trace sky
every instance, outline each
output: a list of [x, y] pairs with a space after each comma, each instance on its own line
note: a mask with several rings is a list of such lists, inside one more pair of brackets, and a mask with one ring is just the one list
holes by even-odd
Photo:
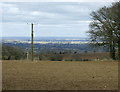
[[111, 2], [1, 2], [0, 5], [2, 7], [0, 11], [2, 10], [2, 23], [1, 22], [2, 26], [2, 37], [21, 37], [25, 36], [26, 37], [30, 37], [31, 35], [31, 23], [35, 24], [34, 27], [34, 37], [86, 37], [89, 35], [86, 33], [89, 29], [89, 24], [92, 20], [90, 14], [93, 11], [95, 11], [104, 6], [110, 6], [111, 4]]

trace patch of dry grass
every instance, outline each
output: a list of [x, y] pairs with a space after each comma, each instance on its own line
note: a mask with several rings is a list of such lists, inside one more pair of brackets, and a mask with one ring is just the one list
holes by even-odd
[[118, 62], [106, 62], [93, 61], [87, 62], [77, 62], [71, 61], [73, 62], [55, 61], [41, 61], [37, 62], [25, 61], [3, 61], [3, 74], [2, 72], [3, 78], [3, 90], [113, 90], [118, 89]]

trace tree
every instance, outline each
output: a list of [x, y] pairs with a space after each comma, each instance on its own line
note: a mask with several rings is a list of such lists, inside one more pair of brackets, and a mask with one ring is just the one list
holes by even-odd
[[91, 41], [95, 44], [99, 46], [109, 46], [110, 52], [110, 57], [113, 59], [115, 59], [115, 48], [117, 45], [118, 49], [118, 55], [120, 60], [120, 50], [119, 52], [120, 48], [120, 16], [118, 12], [120, 12], [120, 2], [116, 2], [118, 3], [114, 3], [111, 7], [103, 7], [97, 11], [93, 11], [91, 14], [93, 20], [90, 24], [90, 26], [89, 24], [90, 30], [87, 32], [90, 34], [90, 38], [92, 39]]
[[18, 60], [22, 58], [24, 58], [24, 53], [19, 47], [15, 46], [10, 46], [2, 45], [2, 59], [6, 60], [10, 60], [10, 59], [14, 60]]
[[114, 25], [113, 30], [114, 28], [114, 33], [116, 37], [116, 39], [115, 39], [117, 44], [118, 50], [118, 58], [120, 61], [120, 1], [115, 3], [114, 3], [112, 7], [111, 8], [111, 13], [110, 17], [111, 15], [112, 24]]

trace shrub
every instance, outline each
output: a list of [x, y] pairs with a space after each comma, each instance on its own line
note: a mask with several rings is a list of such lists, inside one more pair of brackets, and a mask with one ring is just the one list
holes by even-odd
[[10, 56], [10, 60], [15, 60], [15, 56]]
[[3, 61], [4, 60], [8, 60], [8, 56], [4, 55], [6, 56], [2, 56]]
[[54, 55], [50, 55], [49, 60], [54, 61], [62, 61], [63, 60], [62, 55], [56, 55], [58, 54]]
[[90, 59], [83, 59], [83, 61], [90, 61]]

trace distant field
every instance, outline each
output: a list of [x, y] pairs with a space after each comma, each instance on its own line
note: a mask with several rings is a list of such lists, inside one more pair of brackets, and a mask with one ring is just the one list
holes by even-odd
[[3, 67], [2, 65], [3, 71], [3, 90], [113, 90], [118, 89], [118, 63], [116, 60], [115, 62], [111, 61], [91, 61], [81, 62], [77, 62], [71, 61], [73, 62], [65, 61], [67, 62], [61, 61], [38, 61], [40, 62], [33, 61], [35, 62], [27, 61], [3, 61]]
[[89, 60], [102, 59], [100, 60], [105, 59], [111, 59], [109, 57], [109, 53], [107, 52], [102, 52], [96, 53], [98, 52], [94, 53], [83, 53], [70, 55], [69, 54], [63, 55], [63, 59], [66, 58], [64, 59], [68, 58], [69, 60], [69, 58], [73, 59], [71, 58], [75, 59], [79, 59], [83, 60], [88, 59]]

